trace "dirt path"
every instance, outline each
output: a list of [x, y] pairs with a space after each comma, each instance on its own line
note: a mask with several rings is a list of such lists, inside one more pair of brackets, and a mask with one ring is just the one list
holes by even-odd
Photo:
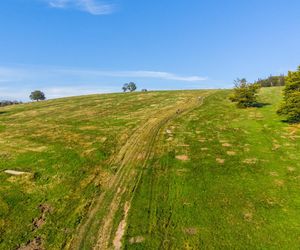
[[[107, 191], [102, 193], [94, 203], [93, 207], [90, 211], [87, 220], [80, 226], [77, 234], [71, 243], [70, 249], [88, 249], [87, 242], [91, 240], [95, 242], [94, 249], [122, 249], [122, 238], [125, 232], [127, 216], [135, 190], [141, 177], [142, 169], [147, 166], [148, 159], [151, 157], [153, 147], [160, 131], [170, 120], [189, 111], [202, 104], [207, 92], [201, 96], [196, 96], [184, 101], [177, 102], [174, 106], [163, 109], [158, 112], [146, 122], [136, 130], [119, 152], [111, 161], [111, 166], [118, 166], [118, 170], [113, 178]], [[97, 235], [89, 235], [90, 228], [96, 224], [98, 229]], [[119, 220], [116, 227], [116, 217], [120, 213], [124, 215]], [[94, 219], [99, 212], [103, 216], [97, 221]]]

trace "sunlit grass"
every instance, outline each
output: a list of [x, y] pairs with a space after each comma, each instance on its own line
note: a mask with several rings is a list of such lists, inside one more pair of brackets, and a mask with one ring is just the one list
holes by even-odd
[[[157, 92], [122, 94], [96, 95], [61, 99], [1, 108], [0, 121], [0, 249], [13, 249], [30, 241], [39, 236], [45, 249], [60, 249], [68, 245], [70, 241], [74, 236], [78, 225], [88, 216], [88, 212], [94, 199], [107, 190], [111, 179], [115, 174], [117, 170], [110, 162], [134, 131], [161, 109], [174, 106], [197, 94], [197, 92], [188, 91], [184, 92]], [[45, 221], [40, 227], [35, 227], [35, 222], [41, 215], [40, 205], [46, 205], [51, 208], [45, 215]], [[11, 176], [3, 171], [8, 169], [25, 172], [29, 174], [18, 176]]]
[[299, 218], [300, 208], [299, 181], [300, 175], [300, 128], [283, 123], [275, 113], [281, 98], [281, 88], [267, 88], [260, 91], [260, 101], [268, 104], [261, 108], [238, 109], [228, 101], [228, 91], [219, 92], [208, 97], [203, 105], [188, 114], [170, 122], [156, 147], [156, 154], [144, 172], [140, 185], [136, 192], [129, 217], [127, 234], [125, 239], [126, 249], [289, 249], [298, 249], [300, 242], [300, 222]]

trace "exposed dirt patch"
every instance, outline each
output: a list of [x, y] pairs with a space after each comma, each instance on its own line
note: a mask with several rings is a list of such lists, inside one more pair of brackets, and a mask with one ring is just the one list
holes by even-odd
[[216, 158], [216, 162], [220, 164], [224, 164], [225, 160], [226, 159]]
[[41, 213], [41, 214], [38, 218], [34, 219], [33, 224], [33, 230], [35, 230], [41, 227], [45, 224], [47, 212], [48, 214], [51, 210], [51, 207], [49, 205], [45, 204], [41, 204], [39, 207], [39, 209]]
[[28, 242], [25, 246], [20, 246], [22, 247], [17, 248], [17, 250], [44, 250], [43, 243], [42, 239], [39, 237], [35, 237], [33, 240]]
[[244, 163], [247, 164], [251, 164], [249, 165], [254, 164], [255, 164], [259, 161], [255, 158], [248, 158], [250, 159], [246, 159], [242, 162]]
[[289, 167], [286, 169], [290, 172], [294, 172], [295, 170], [295, 168], [293, 167]]
[[123, 236], [125, 233], [127, 221], [128, 214], [130, 207], [130, 203], [128, 202], [125, 203], [124, 212], [124, 217], [122, 221], [120, 223], [117, 230], [115, 237], [113, 241], [113, 244], [115, 248], [115, 250], [120, 250], [122, 247], [122, 240]]
[[178, 169], [176, 172], [178, 176], [180, 176], [184, 175], [184, 174], [189, 172], [189, 170], [187, 169]]
[[275, 186], [279, 187], [283, 187], [284, 185], [284, 181], [279, 179], [276, 179], [274, 182]]
[[280, 175], [278, 173], [273, 171], [274, 172], [270, 172], [271, 177], [272, 176], [276, 176], [276, 177]]
[[196, 235], [198, 233], [198, 229], [194, 227], [190, 227], [188, 228], [184, 228], [183, 231], [187, 234], [192, 235]]
[[98, 127], [96, 126], [83, 126], [78, 129], [85, 131], [86, 130], [92, 130], [93, 131], [94, 130], [98, 130]]
[[252, 212], [248, 211], [246, 212], [245, 212], [243, 216], [245, 218], [243, 219], [249, 222], [252, 221], [253, 217], [253, 216]]
[[129, 239], [130, 244], [136, 244], [141, 243], [146, 239], [142, 236], [136, 236], [138, 237], [133, 237]]
[[222, 146], [225, 147], [231, 147], [232, 145], [228, 143], [222, 143]]
[[27, 147], [26, 150], [36, 152], [43, 152], [47, 150], [49, 148], [46, 146], [41, 146], [37, 147]]
[[166, 131], [167, 134], [172, 134], [172, 131], [168, 129]]
[[273, 151], [277, 150], [282, 146], [278, 144], [274, 144], [272, 149]]
[[227, 155], [232, 156], [236, 155], [236, 152], [234, 151], [227, 151]]
[[186, 155], [180, 155], [176, 156], [176, 159], [183, 161], [188, 161], [189, 159], [190, 158]]

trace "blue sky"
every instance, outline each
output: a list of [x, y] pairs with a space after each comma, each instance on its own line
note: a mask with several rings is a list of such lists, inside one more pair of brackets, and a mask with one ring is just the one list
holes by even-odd
[[149, 1], [141, 0], [1, 0], [0, 5], [0, 99], [12, 99], [27, 100], [31, 90], [42, 89], [48, 98], [94, 93], [116, 92], [121, 90], [123, 83], [130, 81], [136, 82], [139, 88], [160, 89], [229, 88], [236, 77], [245, 77], [250, 81], [273, 74], [285, 73], [289, 70], [295, 70], [300, 63], [300, 0], [155, 0]]

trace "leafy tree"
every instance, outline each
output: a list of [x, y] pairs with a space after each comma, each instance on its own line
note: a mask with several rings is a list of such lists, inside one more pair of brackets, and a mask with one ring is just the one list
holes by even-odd
[[38, 90], [34, 91], [29, 95], [31, 96], [29, 96], [31, 100], [36, 101], [44, 100], [46, 99], [45, 95], [42, 91]]
[[128, 83], [125, 83], [122, 88], [123, 92], [126, 92], [128, 89]]
[[134, 82], [130, 82], [128, 85], [128, 89], [130, 92], [134, 92], [137, 88], [136, 84]]
[[257, 95], [258, 89], [261, 87], [257, 84], [254, 84], [248, 83], [246, 79], [245, 78], [241, 79], [237, 78], [234, 82], [234, 86], [235, 85], [233, 94], [229, 97], [232, 102], [236, 102], [238, 107], [243, 108], [252, 107], [257, 106]]
[[297, 71], [294, 72], [290, 71], [286, 77], [286, 85], [283, 93], [284, 95], [284, 99], [282, 104], [277, 113], [286, 117], [289, 122], [300, 122], [300, 66], [299, 66]]
[[122, 88], [124, 93], [125, 92], [127, 91], [127, 90], [131, 92], [135, 91], [137, 88], [136, 84], [133, 82], [129, 82], [131, 83], [125, 83]]

